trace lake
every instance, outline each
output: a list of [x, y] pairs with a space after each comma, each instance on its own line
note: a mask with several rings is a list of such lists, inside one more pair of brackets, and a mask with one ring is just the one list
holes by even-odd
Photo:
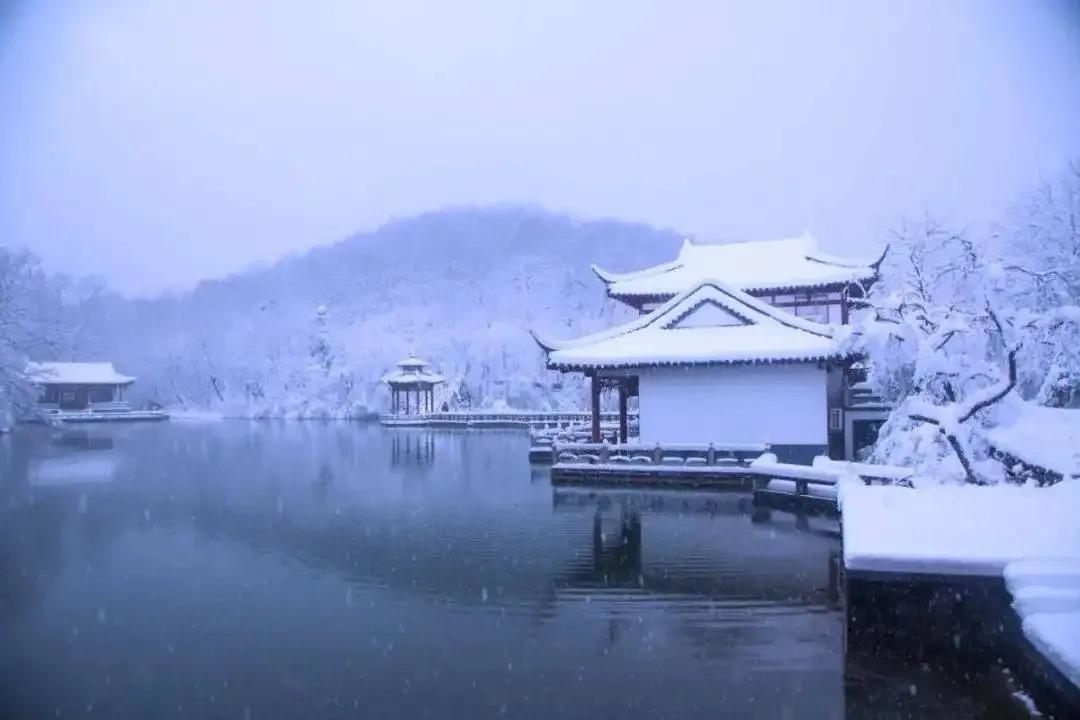
[[878, 667], [844, 658], [843, 613], [834, 575], [840, 547], [835, 523], [776, 515], [754, 523], [747, 495], [558, 491], [527, 460], [527, 434], [507, 431], [391, 431], [361, 423], [174, 422], [65, 429], [26, 426], [0, 440], [0, 712], [4, 718], [513, 718], [895, 718], [985, 717], [990, 702], [977, 681], [969, 686], [930, 668]]

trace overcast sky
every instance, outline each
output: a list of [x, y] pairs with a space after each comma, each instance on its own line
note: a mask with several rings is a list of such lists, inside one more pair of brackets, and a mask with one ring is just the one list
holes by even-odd
[[373, 227], [389, 218], [448, 205], [522, 200], [589, 217], [616, 217], [673, 227], [707, 239], [750, 239], [814, 231], [831, 252], [855, 252], [874, 245], [897, 219], [927, 206], [969, 222], [991, 217], [1014, 197], [1080, 155], [1080, 13], [1075, 2], [701, 2], [459, 1], [307, 2], [267, 0], [0, 0], [0, 244], [28, 246], [57, 271], [101, 275], [115, 288], [132, 295], [179, 288]]

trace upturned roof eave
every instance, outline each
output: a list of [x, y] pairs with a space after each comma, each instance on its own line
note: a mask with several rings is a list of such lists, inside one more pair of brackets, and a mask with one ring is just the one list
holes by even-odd
[[[810, 289], [819, 290], [827, 288], [841, 289], [851, 284], [876, 280], [878, 276], [877, 270], [870, 269], [866, 274], [844, 280], [833, 280], [813, 283], [791, 284], [752, 284], [744, 285], [732, 284], [732, 286], [745, 292], [788, 292], [803, 289]], [[678, 295], [680, 291], [632, 291], [620, 290], [614, 285], [609, 285], [607, 289], [608, 296], [614, 299], [625, 301], [630, 300], [641, 302], [654, 301], [662, 301]]]
[[546, 366], [550, 370], [561, 372], [583, 372], [601, 370], [649, 369], [665, 367], [709, 367], [722, 366], [807, 364], [833, 360], [841, 360], [848, 356], [846, 353], [831, 352], [794, 357], [780, 358], [772, 357], [695, 360], [687, 360], [671, 359], [667, 360], [647, 359], [621, 361], [575, 362], [548, 362]]
[[130, 385], [136, 382], [137, 378], [132, 376], [120, 376], [109, 380], [95, 379], [86, 380], [84, 379], [55, 379], [44, 377], [31, 376], [30, 382], [37, 385], [108, 385], [123, 386]]

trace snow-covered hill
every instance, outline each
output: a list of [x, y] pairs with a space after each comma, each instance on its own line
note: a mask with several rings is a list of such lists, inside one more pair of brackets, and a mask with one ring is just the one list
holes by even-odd
[[343, 416], [384, 409], [388, 394], [377, 381], [397, 360], [413, 351], [429, 360], [451, 380], [437, 402], [470, 402], [474, 406], [553, 407], [582, 405], [581, 383], [547, 372], [527, 329], [536, 328], [556, 337], [585, 333], [624, 319], [627, 311], [605, 297], [602, 285], [588, 269], [593, 261], [618, 270], [642, 267], [674, 257], [680, 239], [676, 233], [615, 221], [582, 221], [530, 207], [500, 206], [445, 210], [390, 222], [380, 228], [282, 261], [270, 267], [203, 284], [183, 295], [151, 300], [101, 298], [81, 351], [83, 355], [107, 356], [126, 372], [138, 375], [137, 396], [164, 404], [258, 416]]

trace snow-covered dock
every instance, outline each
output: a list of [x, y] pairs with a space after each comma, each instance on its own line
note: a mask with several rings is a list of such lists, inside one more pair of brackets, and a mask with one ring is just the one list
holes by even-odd
[[649, 484], [677, 487], [749, 487], [753, 476], [749, 471], [749, 462], [768, 450], [767, 445], [755, 444], [674, 443], [659, 444], [628, 443], [618, 444], [578, 442], [574, 443], [556, 443], [552, 449], [557, 462], [552, 466], [551, 479], [553, 485], [622, 485]]
[[145, 421], [159, 421], [169, 419], [169, 413], [163, 410], [135, 410], [122, 408], [114, 410], [91, 409], [87, 410], [59, 410], [45, 411], [41, 413], [41, 418], [47, 422], [78, 423], [95, 423]]
[[903, 468], [834, 461], [819, 456], [810, 466], [779, 462], [767, 445], [743, 444], [635, 444], [578, 443], [555, 445], [559, 460], [552, 466], [551, 479], [554, 486], [620, 486], [683, 487], [752, 490], [755, 508], [838, 517], [837, 485], [842, 478], [850, 476], [866, 484], [905, 482], [910, 474]]

